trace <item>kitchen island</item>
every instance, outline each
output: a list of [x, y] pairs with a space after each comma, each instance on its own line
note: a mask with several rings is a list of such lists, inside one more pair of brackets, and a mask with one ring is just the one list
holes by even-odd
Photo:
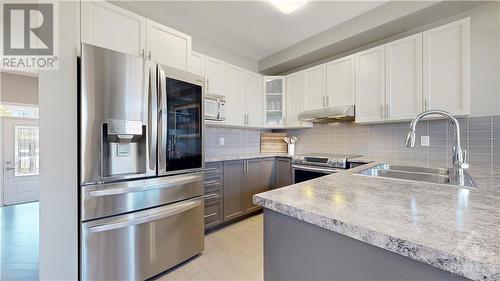
[[500, 173], [473, 165], [471, 172], [479, 188], [461, 188], [449, 185], [362, 176], [355, 172], [380, 164], [376, 162], [309, 181], [254, 195], [254, 202], [264, 208], [264, 280], [489, 280], [500, 280]]

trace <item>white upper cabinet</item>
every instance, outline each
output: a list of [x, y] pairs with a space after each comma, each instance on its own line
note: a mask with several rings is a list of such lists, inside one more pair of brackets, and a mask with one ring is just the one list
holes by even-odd
[[385, 97], [385, 50], [384, 46], [381, 46], [360, 52], [355, 55], [356, 67], [355, 82], [356, 81], [355, 93], [356, 99], [356, 122], [370, 122], [383, 120], [385, 115], [384, 111]]
[[422, 34], [420, 33], [415, 35], [391, 42], [385, 45], [386, 84], [386, 99], [384, 107], [386, 115], [385, 118], [391, 120], [408, 120], [413, 118], [422, 111]]
[[205, 56], [205, 76], [206, 86], [205, 91], [210, 94], [225, 95], [226, 75], [226, 64], [222, 61], [212, 58], [208, 56]]
[[264, 106], [264, 116], [263, 123], [264, 127], [271, 128], [282, 128], [285, 126], [286, 98], [286, 93], [285, 76], [263, 76]]
[[423, 32], [423, 75], [424, 109], [438, 109], [448, 111], [456, 115], [470, 115], [470, 19], [468, 18], [455, 22]]
[[191, 51], [191, 55], [189, 72], [193, 73], [194, 74], [199, 75], [204, 77], [205, 75], [205, 65], [204, 67], [205, 62], [205, 58], [203, 54], [193, 51]]
[[319, 109], [323, 108], [327, 106], [327, 68], [325, 63], [321, 65], [317, 66], [304, 70], [305, 88], [304, 110], [310, 110]]
[[355, 79], [355, 67], [354, 56], [352, 55], [328, 63], [327, 66], [327, 106], [332, 107], [354, 105], [355, 101], [354, 83]]
[[188, 71], [190, 66], [191, 50], [191, 36], [182, 33], [176, 30], [150, 20], [147, 20], [147, 40], [148, 58], [161, 64], [167, 65], [181, 70]]
[[258, 74], [247, 71], [245, 75], [245, 99], [246, 125], [254, 127], [262, 127], [263, 123], [263, 116], [262, 112], [263, 108], [262, 82], [262, 76]]
[[308, 127], [312, 127], [312, 123], [308, 122], [302, 122], [298, 120], [298, 115], [304, 111], [304, 97], [305, 89], [304, 72], [300, 71], [286, 76], [286, 85], [287, 83], [286, 92], [286, 127], [289, 128]]
[[81, 16], [82, 42], [128, 54], [139, 56], [143, 56], [145, 51], [146, 33], [146, 19], [133, 13], [103, 1], [81, 1]]
[[228, 64], [226, 68], [226, 103], [225, 110], [226, 120], [225, 124], [232, 125], [241, 126], [246, 124], [245, 102], [246, 102], [245, 96], [245, 92], [246, 88], [245, 81], [246, 75], [245, 70], [239, 68]]

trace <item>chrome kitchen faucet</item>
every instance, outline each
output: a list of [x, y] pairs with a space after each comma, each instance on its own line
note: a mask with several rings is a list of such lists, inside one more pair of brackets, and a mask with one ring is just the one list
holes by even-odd
[[412, 121], [410, 125], [410, 130], [407, 136], [406, 141], [406, 147], [413, 148], [415, 144], [415, 136], [416, 126], [420, 119], [426, 116], [431, 115], [440, 115], [448, 118], [455, 127], [456, 133], [456, 143], [454, 147], [452, 152], [453, 166], [451, 175], [450, 180], [456, 184], [463, 186], [465, 181], [465, 177], [469, 177], [465, 171], [469, 168], [467, 151], [461, 147], [460, 130], [460, 126], [458, 121], [453, 115], [448, 112], [440, 110], [431, 110], [420, 113]]

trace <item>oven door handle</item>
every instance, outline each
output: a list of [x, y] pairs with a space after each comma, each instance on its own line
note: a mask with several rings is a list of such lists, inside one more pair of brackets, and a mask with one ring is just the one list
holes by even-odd
[[161, 207], [157, 210], [149, 210], [137, 214], [133, 214], [130, 216], [120, 217], [105, 223], [96, 225], [88, 228], [88, 231], [95, 233], [99, 232], [108, 231], [116, 229], [123, 228], [135, 225], [147, 223], [170, 217], [175, 215], [192, 209], [197, 207], [201, 205], [204, 199], [196, 198], [188, 201], [165, 206]]
[[292, 165], [292, 168], [295, 170], [299, 170], [315, 172], [319, 172], [327, 174], [335, 173], [339, 171], [337, 169], [323, 168], [319, 167], [315, 167], [300, 165]]

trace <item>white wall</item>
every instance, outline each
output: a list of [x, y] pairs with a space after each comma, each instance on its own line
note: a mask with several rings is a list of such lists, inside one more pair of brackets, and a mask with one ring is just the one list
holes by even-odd
[[198, 52], [215, 58], [237, 66], [241, 67], [250, 71], [258, 73], [258, 64], [257, 60], [254, 60], [244, 56], [229, 48], [223, 46], [213, 41], [196, 35], [192, 35], [192, 49]]
[[0, 75], [1, 82], [0, 85], [1, 96], [0, 94], [0, 102], [18, 103], [25, 104], [31, 104], [35, 105], [38, 104], [38, 77], [27, 76], [16, 74], [2, 72]]
[[40, 261], [39, 274], [40, 280], [78, 280], [78, 236], [77, 167], [77, 45], [79, 38], [79, 2], [59, 2], [59, 71], [42, 71], [39, 76], [40, 134], [40, 162], [41, 166], [40, 179], [41, 190], [40, 195]]

